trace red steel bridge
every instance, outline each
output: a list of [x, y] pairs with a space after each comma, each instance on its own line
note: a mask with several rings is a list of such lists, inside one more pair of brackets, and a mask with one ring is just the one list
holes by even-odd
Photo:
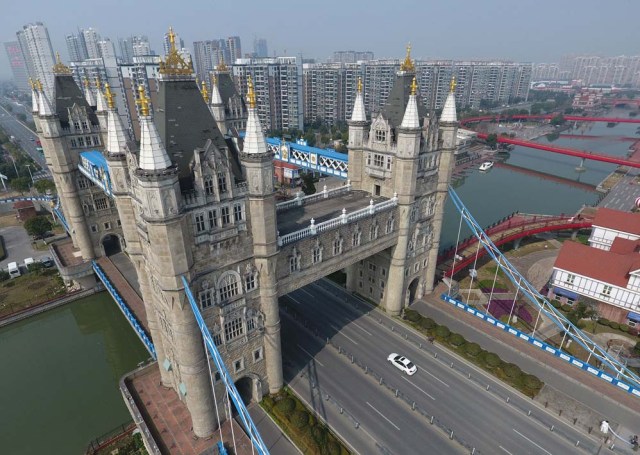
[[[592, 219], [579, 216], [570, 216], [562, 214], [558, 216], [514, 213], [485, 229], [486, 234], [490, 237], [494, 244], [498, 246], [533, 235], [546, 232], [568, 230], [578, 230], [592, 227]], [[486, 250], [478, 247], [478, 239], [474, 236], [462, 240], [459, 244], [448, 249], [438, 256], [437, 267], [443, 276], [450, 277], [470, 266], [478, 259], [486, 254]]]
[[[521, 146], [586, 159], [637, 168], [640, 168], [640, 161], [631, 160], [618, 157], [565, 147], [556, 146], [502, 136], [497, 136], [497, 142]], [[460, 123], [465, 126], [470, 123], [476, 123], [482, 121], [497, 121], [530, 120], [546, 120], [554, 118], [555, 114], [548, 114], [546, 115], [515, 115], [502, 117], [493, 115], [477, 117], [472, 117], [460, 120]], [[618, 118], [596, 117], [568, 116], [564, 116], [564, 120], [573, 121], [604, 122], [613, 123], [640, 123], [640, 119], [634, 118]], [[485, 139], [489, 136], [485, 133], [477, 133], [478, 139]]]

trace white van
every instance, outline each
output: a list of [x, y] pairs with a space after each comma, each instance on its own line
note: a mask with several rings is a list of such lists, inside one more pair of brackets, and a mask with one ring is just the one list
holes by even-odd
[[28, 272], [30, 271], [30, 265], [34, 264], [35, 262], [33, 258], [31, 257], [27, 258], [25, 258], [24, 263], [25, 270]]
[[19, 268], [17, 262], [12, 262], [8, 264], [8, 271], [10, 275], [11, 278], [15, 278], [21, 276], [21, 273]]

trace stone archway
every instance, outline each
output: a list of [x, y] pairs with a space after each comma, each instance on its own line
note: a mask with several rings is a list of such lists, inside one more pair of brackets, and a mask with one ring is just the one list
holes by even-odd
[[101, 242], [104, 250], [105, 256], [111, 256], [122, 252], [122, 248], [121, 244], [120, 239], [117, 235], [112, 234], [108, 234], [103, 237], [102, 242]]
[[418, 290], [420, 279], [421, 278], [417, 277], [413, 280], [412, 280], [408, 287], [407, 291], [408, 301], [408, 305], [411, 305], [418, 296]]

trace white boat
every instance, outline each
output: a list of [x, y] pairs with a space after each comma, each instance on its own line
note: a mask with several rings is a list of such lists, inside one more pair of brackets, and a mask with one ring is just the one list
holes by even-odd
[[485, 171], [491, 169], [494, 165], [495, 164], [491, 161], [486, 161], [481, 164], [479, 168], [480, 171]]

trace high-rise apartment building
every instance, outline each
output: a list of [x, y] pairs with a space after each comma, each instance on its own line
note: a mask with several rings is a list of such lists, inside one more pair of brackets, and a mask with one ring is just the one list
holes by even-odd
[[332, 62], [337, 63], [355, 63], [359, 61], [369, 61], [374, 59], [374, 54], [370, 51], [354, 51], [351, 50], [347, 51], [335, 51], [331, 60]]
[[98, 41], [98, 46], [99, 54], [102, 58], [109, 59], [116, 59], [115, 45], [108, 39]]
[[254, 56], [257, 58], [264, 58], [268, 57], [268, 48], [266, 39], [262, 38], [255, 38], [254, 41]]
[[151, 55], [153, 54], [147, 36], [132, 36], [128, 38], [120, 38], [119, 41], [120, 58], [122, 63], [133, 63], [133, 56]]
[[100, 35], [98, 34], [96, 30], [90, 27], [90, 28], [81, 31], [84, 40], [84, 44], [86, 48], [87, 54], [90, 59], [100, 58], [100, 51], [98, 43], [101, 41]]
[[28, 76], [26, 63], [18, 42], [16, 40], [11, 42], [5, 42], [4, 45], [12, 72], [14, 82], [19, 90], [25, 91], [29, 90]]
[[229, 53], [229, 62], [234, 63], [236, 59], [242, 58], [241, 41], [239, 36], [232, 36], [227, 38], [227, 46]]
[[220, 40], [208, 40], [204, 41], [197, 41], [193, 43], [193, 57], [196, 74], [200, 81], [206, 81], [209, 85], [209, 75], [211, 71], [213, 71], [220, 62], [222, 58], [222, 54], [220, 46]]
[[66, 43], [70, 62], [80, 62], [89, 58], [88, 55], [83, 35], [80, 33], [75, 34], [70, 34], [66, 36]]
[[240, 93], [247, 93], [247, 76], [251, 76], [253, 80], [257, 102], [257, 110], [262, 126], [267, 130], [303, 129], [303, 106], [302, 71], [301, 59], [294, 57], [278, 57], [276, 58], [254, 59], [238, 59], [232, 66], [234, 81]]
[[54, 53], [46, 26], [40, 22], [25, 25], [22, 30], [17, 32], [18, 42], [24, 58], [29, 77], [40, 80], [47, 94], [51, 95], [53, 92], [53, 66], [55, 63]]
[[562, 57], [559, 63], [539, 63], [534, 66], [534, 80], [573, 80], [578, 81], [584, 85], [603, 84], [621, 87], [626, 86], [636, 87], [640, 86], [640, 56], [620, 56], [608, 57], [588, 55], [567, 55]]

